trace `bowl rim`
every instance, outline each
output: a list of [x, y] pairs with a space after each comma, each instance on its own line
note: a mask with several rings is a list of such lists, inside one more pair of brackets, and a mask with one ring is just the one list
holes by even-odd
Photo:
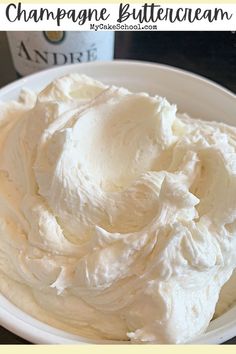
[[[67, 344], [71, 343], [84, 344], [114, 344], [127, 344], [127, 342], [107, 340], [91, 340], [56, 328], [37, 319], [20, 309], [4, 296], [0, 292], [0, 301], [3, 300], [7, 308], [0, 306], [0, 325], [17, 335], [31, 342], [41, 344], [51, 344], [62, 343]], [[200, 75], [177, 67], [165, 64], [145, 61], [133, 60], [123, 60], [117, 59], [113, 61], [101, 61], [86, 63], [82, 63], [53, 67], [27, 76], [16, 80], [0, 88], [0, 101], [2, 96], [8, 95], [11, 91], [19, 89], [42, 76], [46, 77], [48, 75], [55, 74], [55, 77], [59, 77], [68, 73], [76, 72], [76, 68], [82, 69], [89, 66], [94, 68], [98, 67], [111, 66], [140, 67], [153, 70], [157, 69], [174, 73], [189, 79], [193, 79], [207, 86], [217, 90], [229, 98], [235, 100], [236, 94], [227, 88], [223, 87], [222, 85]], [[221, 343], [233, 337], [236, 333], [236, 319], [223, 326], [224, 334], [220, 333], [222, 329], [221, 327], [205, 333], [203, 338], [197, 337], [187, 344], [213, 344]], [[210, 337], [213, 333], [215, 338], [214, 343], [206, 337]], [[232, 324], [235, 326], [233, 330]], [[47, 338], [45, 342], [45, 335]], [[205, 336], [207, 340], [204, 340]]]
[[170, 71], [174, 73], [179, 74], [186, 77], [193, 78], [209, 86], [220, 89], [224, 94], [231, 96], [231, 98], [236, 98], [236, 93], [220, 84], [208, 78], [196, 73], [177, 67], [166, 64], [147, 61], [135, 60], [131, 60], [115, 59], [112, 61], [99, 61], [84, 63], [61, 65], [40, 71], [15, 80], [12, 82], [0, 88], [0, 97], [6, 94], [13, 89], [21, 87], [28, 82], [48, 73], [55, 73], [62, 70], [67, 70], [71, 73], [71, 69], [79, 67], [80, 68], [89, 66], [97, 67], [106, 65], [113, 66], [119, 65], [130, 66], [140, 66], [147, 67], [155, 69], [158, 68], [162, 70]]

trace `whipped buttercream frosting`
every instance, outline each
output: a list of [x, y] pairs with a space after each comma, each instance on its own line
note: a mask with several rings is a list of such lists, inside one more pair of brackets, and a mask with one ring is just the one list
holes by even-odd
[[0, 103], [0, 291], [23, 310], [49, 324], [87, 338], [160, 343], [187, 343], [206, 330], [215, 312], [217, 302], [218, 315], [224, 312], [234, 300], [218, 302], [221, 289], [231, 276], [236, 264], [236, 128], [219, 123], [194, 119], [177, 113], [176, 107], [160, 96], [152, 97], [145, 93], [133, 93], [123, 88], [108, 86], [87, 77], [74, 74], [56, 80], [38, 94], [23, 89], [18, 101]]

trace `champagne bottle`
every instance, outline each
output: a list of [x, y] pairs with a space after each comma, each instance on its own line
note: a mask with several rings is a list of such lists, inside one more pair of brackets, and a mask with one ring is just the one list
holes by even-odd
[[114, 55], [114, 32], [108, 31], [93, 32], [51, 31], [34, 32], [24, 31], [8, 31], [7, 35], [11, 53], [16, 71], [19, 76], [24, 76], [50, 67], [69, 64], [95, 61], [98, 60], [112, 60]]

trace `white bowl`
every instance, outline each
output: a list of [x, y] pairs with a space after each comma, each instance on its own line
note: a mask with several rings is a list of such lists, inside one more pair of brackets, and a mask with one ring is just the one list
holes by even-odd
[[[232, 125], [236, 125], [236, 98], [234, 94], [220, 86], [208, 80], [196, 75], [171, 67], [163, 65], [131, 61], [115, 61], [111, 62], [99, 62], [87, 64], [70, 65], [47, 70], [27, 77], [19, 80], [11, 84], [0, 90], [0, 99], [5, 100], [16, 99], [22, 87], [26, 87], [38, 91], [55, 78], [66, 74], [75, 72], [82, 73], [107, 83], [125, 87], [133, 91], [144, 91], [153, 94], [164, 96], [170, 101], [177, 104], [179, 111], [186, 112], [193, 117], [224, 122]], [[37, 320], [23, 312], [7, 300], [4, 296], [0, 295], [0, 324], [9, 330], [22, 337], [34, 343], [54, 344], [61, 343], [78, 343], [83, 344], [96, 342], [67, 333], [49, 326]], [[191, 344], [214, 344], [221, 343], [231, 338], [236, 335], [236, 307], [217, 319], [211, 322], [206, 333], [195, 339]], [[109, 341], [101, 341], [98, 343], [116, 343]]]

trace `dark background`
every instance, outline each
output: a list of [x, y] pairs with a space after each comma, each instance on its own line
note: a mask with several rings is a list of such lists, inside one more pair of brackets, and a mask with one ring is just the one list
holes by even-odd
[[[236, 33], [232, 32], [116, 32], [115, 58], [120, 59], [131, 59], [148, 61], [167, 64], [193, 72], [209, 78], [236, 93]], [[17, 79], [12, 63], [5, 33], [0, 31], [0, 88]], [[28, 342], [12, 334], [0, 326], [0, 344], [26, 344]], [[226, 343], [227, 344], [236, 344], [236, 337]]]

